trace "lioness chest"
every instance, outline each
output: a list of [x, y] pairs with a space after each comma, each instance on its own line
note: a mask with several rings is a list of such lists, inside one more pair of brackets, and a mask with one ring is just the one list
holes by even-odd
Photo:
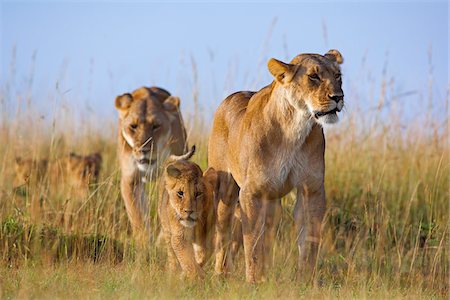
[[299, 146], [292, 150], [288, 149], [277, 149], [275, 155], [272, 155], [272, 159], [264, 161], [261, 168], [252, 177], [256, 179], [257, 187], [261, 192], [266, 192], [269, 198], [278, 198], [284, 196], [301, 183], [302, 179], [307, 168], [307, 159], [301, 151], [301, 147]]

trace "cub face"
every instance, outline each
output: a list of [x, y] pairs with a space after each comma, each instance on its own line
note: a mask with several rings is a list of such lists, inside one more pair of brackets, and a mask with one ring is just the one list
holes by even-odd
[[296, 57], [288, 64], [282, 62], [275, 59], [271, 59], [268, 64], [269, 71], [275, 78], [285, 89], [293, 106], [301, 109], [305, 107], [319, 124], [331, 124], [335, 123], [339, 120], [337, 113], [341, 111], [344, 105], [344, 94], [342, 88], [342, 82], [340, 65], [343, 61], [342, 55], [336, 50], [330, 50], [325, 55], [313, 54], [301, 54]]
[[169, 204], [175, 212], [177, 218], [182, 226], [189, 228], [194, 227], [197, 223], [209, 201], [212, 203], [213, 199], [213, 187], [217, 179], [217, 175], [213, 168], [209, 168], [203, 175], [199, 166], [194, 163], [186, 161], [178, 161], [167, 166], [165, 170], [165, 175], [166, 189], [169, 196]]
[[115, 104], [116, 108], [119, 112], [119, 131], [130, 148], [133, 160], [137, 168], [144, 173], [149, 173], [153, 171], [157, 168], [158, 162], [165, 160], [170, 152], [171, 136], [171, 122], [178, 117], [180, 101], [178, 97], [171, 96], [168, 92], [161, 89], [154, 90], [142, 87], [131, 94], [127, 93], [120, 96], [116, 97]]

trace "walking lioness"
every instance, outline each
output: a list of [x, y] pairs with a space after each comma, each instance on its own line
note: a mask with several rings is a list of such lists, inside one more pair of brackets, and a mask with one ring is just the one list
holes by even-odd
[[324, 160], [325, 140], [321, 125], [334, 123], [338, 121], [337, 113], [343, 108], [344, 98], [339, 64], [344, 61], [338, 50], [331, 50], [324, 55], [314, 54], [299, 54], [288, 64], [272, 58], [268, 63], [268, 68], [275, 80], [269, 85], [257, 92], [237, 92], [227, 97], [216, 111], [209, 146], [209, 163], [218, 173], [218, 192], [216, 256], [216, 272], [221, 273], [226, 266], [225, 258], [230, 239], [230, 222], [239, 196], [243, 230], [247, 282], [256, 282], [263, 279], [264, 267], [264, 234], [267, 211], [273, 209], [274, 201], [297, 187], [297, 200], [295, 208], [295, 218], [298, 232], [299, 266], [302, 273], [314, 267], [320, 238], [321, 224], [325, 209], [324, 175], [325, 169]]
[[147, 216], [148, 210], [147, 199], [144, 194], [144, 182], [155, 178], [160, 162], [165, 160], [169, 154], [181, 155], [186, 151], [186, 133], [179, 108], [181, 99], [170, 95], [170, 93], [160, 88], [154, 87], [149, 88], [141, 87], [130, 94], [128, 93], [116, 97], [115, 106], [119, 113], [118, 144], [118, 153], [121, 170], [121, 181], [120, 186], [122, 195], [135, 238], [142, 241], [149, 237]]
[[194, 146], [191, 151], [181, 156], [171, 156], [166, 167], [161, 179], [158, 213], [161, 223], [163, 236], [166, 242], [168, 257], [168, 266], [171, 272], [176, 270], [179, 264], [185, 276], [192, 278], [203, 277], [204, 273], [202, 267], [207, 257], [207, 249], [212, 249], [212, 238], [214, 231], [214, 199], [213, 195], [217, 177], [215, 170], [210, 168], [204, 174], [198, 165], [187, 160], [196, 152]]

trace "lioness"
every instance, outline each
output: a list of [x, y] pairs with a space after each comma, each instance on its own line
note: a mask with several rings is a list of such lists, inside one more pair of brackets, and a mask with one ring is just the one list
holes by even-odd
[[165, 160], [169, 154], [182, 155], [186, 150], [186, 133], [179, 108], [180, 104], [180, 99], [171, 95], [165, 90], [155, 87], [148, 88], [142, 87], [129, 94], [127, 93], [115, 98], [115, 106], [119, 113], [118, 144], [118, 153], [121, 170], [121, 179], [120, 188], [130, 222], [135, 236], [138, 240], [148, 238], [147, 200], [144, 194], [144, 182], [155, 178], [159, 163]]
[[102, 158], [101, 154], [97, 152], [89, 155], [79, 155], [73, 152], [72, 152], [63, 160], [63, 164], [65, 168], [67, 178], [72, 188], [79, 190], [84, 192], [89, 186], [89, 185], [97, 183], [98, 181], [100, 171], [102, 162]]
[[64, 215], [64, 226], [67, 231], [71, 231], [73, 228], [77, 210], [78, 210], [81, 204], [81, 199], [85, 198], [88, 194], [90, 186], [98, 182], [102, 161], [102, 156], [98, 152], [87, 155], [81, 155], [71, 152], [70, 154], [63, 158], [58, 162], [62, 167], [69, 194], [72, 197], [66, 201]]
[[337, 113], [343, 109], [344, 98], [339, 64], [343, 62], [342, 55], [336, 50], [330, 50], [325, 55], [313, 54], [299, 54], [288, 64], [275, 59], [269, 59], [268, 68], [275, 80], [269, 85], [257, 92], [237, 92], [227, 97], [216, 111], [209, 146], [209, 163], [218, 173], [218, 191], [216, 272], [221, 272], [224, 267], [224, 253], [229, 243], [230, 220], [235, 208], [238, 193], [242, 212], [241, 216], [243, 228], [246, 271], [246, 279], [249, 283], [263, 280], [264, 267], [264, 233], [267, 210], [272, 210], [274, 201], [297, 187], [297, 200], [294, 213], [298, 232], [299, 266], [302, 271], [311, 270], [315, 265], [325, 207], [324, 175], [325, 169], [324, 160], [325, 140], [321, 125], [336, 123], [338, 119]]
[[63, 176], [66, 180], [66, 183], [77, 189], [82, 189], [87, 188], [89, 184], [97, 182], [101, 166], [102, 158], [100, 153], [95, 153], [84, 156], [72, 152], [67, 156], [57, 160], [49, 162], [47, 159], [38, 160], [30, 159], [24, 159], [20, 157], [16, 157], [15, 164], [15, 173], [14, 186], [16, 187], [29, 182], [30, 180], [41, 181], [47, 176], [51, 178], [51, 185], [61, 180]]
[[201, 168], [196, 164], [187, 160], [194, 154], [195, 146], [189, 152], [181, 156], [171, 156], [168, 164], [161, 179], [159, 204], [158, 211], [162, 227], [162, 233], [167, 245], [168, 261], [168, 267], [171, 272], [175, 271], [179, 264], [184, 274], [189, 277], [203, 277], [204, 273], [201, 267], [205, 262], [207, 255], [207, 248], [211, 249], [214, 220], [214, 202], [213, 194], [218, 174], [210, 167], [203, 175]]
[[38, 182], [42, 180], [47, 172], [48, 164], [48, 160], [44, 159], [41, 160], [25, 159], [21, 157], [16, 157], [14, 166], [15, 172], [15, 177], [13, 183], [13, 187], [18, 187], [27, 183], [31, 181], [35, 181]]

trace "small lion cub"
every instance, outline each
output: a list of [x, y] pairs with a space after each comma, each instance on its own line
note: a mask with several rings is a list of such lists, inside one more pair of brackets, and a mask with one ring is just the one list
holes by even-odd
[[201, 168], [194, 163], [187, 160], [193, 156], [195, 149], [195, 145], [189, 152], [181, 156], [171, 156], [167, 163], [161, 180], [158, 212], [162, 227], [162, 234], [167, 246], [168, 260], [168, 267], [171, 272], [175, 272], [180, 264], [183, 274], [189, 278], [204, 278], [204, 273], [202, 267], [206, 260], [208, 247], [212, 245], [212, 237], [214, 230], [214, 200], [213, 196], [217, 177], [216, 171], [210, 167], [203, 175]]

